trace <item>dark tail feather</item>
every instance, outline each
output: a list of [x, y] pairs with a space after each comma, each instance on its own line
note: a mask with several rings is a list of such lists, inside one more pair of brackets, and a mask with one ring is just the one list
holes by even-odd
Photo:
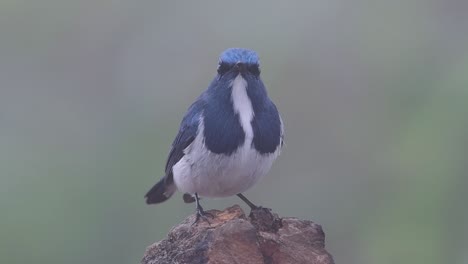
[[176, 190], [175, 186], [173, 182], [169, 184], [166, 182], [165, 178], [163, 178], [156, 184], [151, 188], [145, 196], [147, 205], [148, 204], [155, 204], [163, 202], [170, 198]]

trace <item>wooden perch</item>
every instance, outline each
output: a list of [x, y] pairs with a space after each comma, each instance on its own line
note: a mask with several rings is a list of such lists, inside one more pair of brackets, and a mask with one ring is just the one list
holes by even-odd
[[262, 208], [254, 211], [247, 217], [239, 206], [235, 205], [222, 211], [214, 210], [209, 211], [214, 217], [209, 224], [201, 219], [198, 223], [192, 225], [195, 219], [195, 215], [191, 215], [180, 224], [171, 229], [167, 238], [148, 247], [142, 260], [141, 264], [176, 264], [180, 263], [209, 264], [235, 263], [244, 264], [321, 264], [334, 264], [333, 258], [324, 248], [325, 235], [320, 225], [307, 220], [300, 220], [292, 217], [280, 218], [270, 210]]

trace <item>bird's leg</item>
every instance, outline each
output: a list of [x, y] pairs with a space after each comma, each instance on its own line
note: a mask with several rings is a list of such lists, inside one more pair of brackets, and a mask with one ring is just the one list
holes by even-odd
[[197, 193], [195, 193], [196, 211], [196, 218], [193, 224], [191, 225], [193, 225], [199, 221], [200, 219], [201, 218], [209, 224], [211, 224], [210, 223], [207, 217], [208, 216], [212, 218], [214, 218], [214, 216], [212, 214], [205, 211], [204, 210], [200, 204], [199, 199], [199, 197]]
[[247, 199], [243, 194], [240, 193], [236, 195], [247, 204], [251, 209], [252, 210], [258, 209], [262, 207], [257, 206]]

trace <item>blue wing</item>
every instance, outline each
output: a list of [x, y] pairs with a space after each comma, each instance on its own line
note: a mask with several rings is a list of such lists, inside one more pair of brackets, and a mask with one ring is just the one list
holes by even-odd
[[168, 199], [176, 190], [174, 184], [172, 167], [185, 155], [184, 150], [192, 143], [196, 136], [202, 112], [205, 104], [203, 100], [200, 98], [192, 104], [188, 110], [182, 121], [177, 135], [172, 144], [172, 147], [169, 153], [165, 168], [165, 175], [156, 185], [155, 184], [145, 196], [147, 198], [146, 202], [149, 204], [162, 202]]
[[192, 143], [196, 136], [203, 108], [203, 101], [199, 100], [192, 104], [187, 113], [182, 120], [178, 134], [174, 140], [166, 163], [165, 169], [166, 177], [172, 177], [172, 168], [184, 155], [184, 149], [188, 147]]

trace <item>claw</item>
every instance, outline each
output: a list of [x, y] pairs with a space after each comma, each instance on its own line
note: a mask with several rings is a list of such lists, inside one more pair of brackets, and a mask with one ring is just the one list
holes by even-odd
[[201, 219], [206, 222], [210, 225], [211, 225], [211, 223], [208, 218], [209, 217], [213, 219], [214, 217], [214, 215], [210, 213], [203, 210], [201, 207], [197, 208], [196, 217], [195, 221], [192, 223], [192, 227], [194, 225]]
[[204, 211], [204, 210], [200, 204], [199, 202], [199, 198], [197, 193], [195, 193], [196, 209], [196, 218], [195, 220], [192, 224], [192, 226], [196, 224], [200, 219], [202, 219], [208, 223], [210, 226], [211, 224], [209, 220], [208, 220], [207, 216], [211, 217], [212, 219], [216, 217], [212, 214], [208, 212]]

